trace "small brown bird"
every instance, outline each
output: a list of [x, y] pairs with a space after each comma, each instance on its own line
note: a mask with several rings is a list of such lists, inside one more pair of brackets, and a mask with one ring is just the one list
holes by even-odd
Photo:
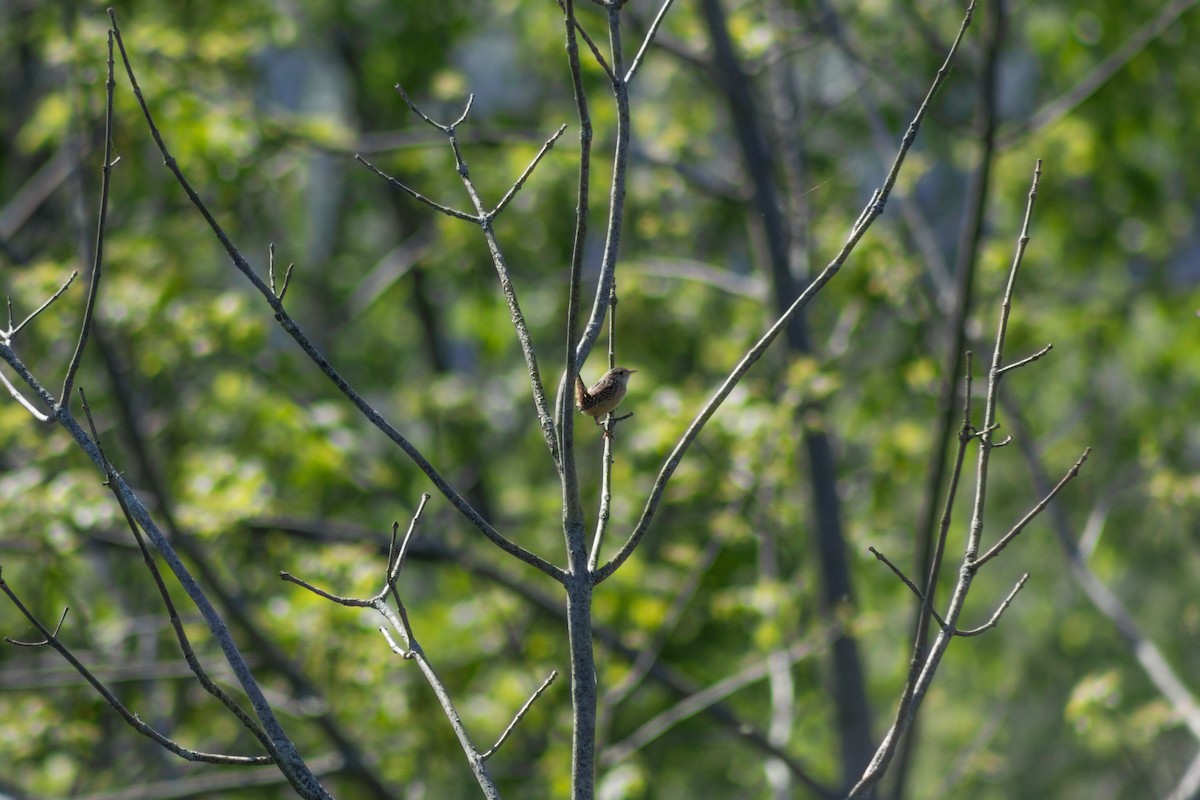
[[600, 426], [602, 418], [617, 407], [626, 395], [631, 374], [637, 371], [621, 367], [615, 367], [607, 372], [595, 385], [587, 389], [579, 376], [576, 376], [576, 404], [578, 409], [585, 414], [593, 417], [596, 424]]

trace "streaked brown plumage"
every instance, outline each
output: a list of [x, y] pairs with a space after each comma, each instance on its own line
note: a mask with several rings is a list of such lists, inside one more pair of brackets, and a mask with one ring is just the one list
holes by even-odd
[[626, 395], [630, 376], [637, 371], [621, 367], [616, 367], [608, 371], [591, 389], [586, 388], [580, 377], [576, 375], [576, 405], [581, 412], [594, 418], [597, 425], [601, 423], [601, 419], [619, 405]]

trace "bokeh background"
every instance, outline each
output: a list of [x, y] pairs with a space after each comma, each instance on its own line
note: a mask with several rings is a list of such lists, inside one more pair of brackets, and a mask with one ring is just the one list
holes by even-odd
[[[917, 798], [1139, 798], [1193, 795], [1185, 776], [1200, 750], [1186, 693], [1198, 689], [1200, 503], [1197, 170], [1200, 17], [1189, 3], [982, 2], [946, 85], [935, 99], [885, 214], [805, 315], [806, 347], [777, 343], [713, 419], [675, 477], [646, 543], [595, 596], [600, 690], [619, 686], [638, 650], [656, 647], [658, 669], [607, 705], [601, 722], [600, 795], [607, 798], [813, 797], [739, 725], [750, 725], [829, 788], [847, 783], [834, 635], [855, 643], [872, 743], [886, 731], [907, 669], [914, 598], [866, 549], [873, 545], [910, 571], [921, 556], [945, 381], [952, 372], [959, 276], [971, 270], [964, 345], [987, 355], [1036, 159], [1045, 164], [1008, 338], [1014, 360], [1053, 342], [1053, 353], [1007, 377], [1001, 432], [1021, 441], [994, 454], [985, 539], [992, 542], [1038, 500], [1037, 470], [1056, 481], [1088, 445], [1093, 455], [1058, 503], [976, 580], [963, 623], [983, 623], [1022, 572], [1032, 575], [995, 631], [954, 642], [922, 710], [914, 746], [881, 794]], [[475, 107], [459, 132], [473, 179], [494, 205], [560, 123], [570, 128], [496, 224], [549, 384], [561, 373], [579, 136], [559, 8], [546, 2], [245, 0], [238, 2], [121, 2], [116, 7], [141, 86], [178, 163], [256, 270], [295, 262], [287, 305], [334, 364], [508, 537], [562, 564], [560, 491], [532, 412], [525, 368], [480, 230], [415, 203], [353, 161], [360, 155], [441, 204], [469, 208], [444, 138], [415, 118], [392, 87], [398, 82], [434, 118], [453, 120], [472, 91]], [[406, 523], [429, 481], [351, 408], [276, 326], [162, 164], [118, 62], [113, 183], [97, 329], [81, 375], [111, 457], [169, 531], [230, 623], [292, 735], [338, 797], [473, 797], [478, 790], [428, 687], [380, 638], [373, 616], [329, 604], [277, 578], [284, 569], [344, 595], [378, 590], [392, 521]], [[637, 369], [618, 436], [610, 554], [637, 517], [662, 460], [716, 386], [774, 318], [779, 280], [740, 127], [751, 113], [773, 158], [766, 173], [791, 234], [788, 274], [799, 287], [838, 251], [945, 55], [964, 8], [946, 0], [740, 0], [719, 5], [743, 84], [720, 56], [711, 2], [677, 2], [632, 89], [632, 149], [618, 279], [617, 361]], [[194, 748], [252, 753], [254, 743], [186, 673], [155, 591], [101, 477], [69, 438], [0, 402], [0, 567], [5, 581], [47, 622], [70, 606], [62, 638], [141, 717]], [[0, 4], [0, 281], [19, 321], [87, 262], [94, 235], [103, 141], [106, 13], [97, 3], [10, 1]], [[562, 594], [539, 574], [501, 557], [435, 493], [402, 586], [414, 628], [480, 744], [492, 740], [551, 669], [568, 669]], [[277, 772], [188, 765], [135, 735], [54, 652], [0, 646], [0, 791], [15, 797], [287, 797]], [[508, 798], [567, 797], [570, 744], [569, 684], [560, 677], [489, 765]], [[584, 303], [589, 309], [601, 254], [616, 117], [604, 71], [583, 54], [596, 138]], [[13, 342], [46, 386], [60, 382], [74, 345], [86, 282], [80, 280]], [[812, 498], [816, 486], [832, 487], [850, 592], [831, 600]], [[733, 677], [718, 713], [695, 713], [650, 736], [644, 726], [693, 691]], [[600, 432], [576, 427], [588, 517], [598, 499]], [[633, 0], [622, 9], [627, 61], [657, 9]], [[968, 504], [960, 500], [950, 531], [943, 600], [961, 558]], [[1184, 685], [1172, 698], [1144, 668], [1149, 641]], [[187, 625], [220, 682], [231, 682], [197, 615]], [[604, 12], [583, 3], [579, 20], [607, 54]], [[1124, 633], [1096, 603], [1098, 585], [1125, 608]], [[37, 638], [6, 601], [0, 633]], [[582, 372], [593, 381], [604, 371], [602, 343]], [[804, 449], [815, 435], [829, 444], [822, 462]], [[787, 663], [786, 648], [808, 642], [812, 651]], [[970, 500], [973, 455], [960, 494]]]

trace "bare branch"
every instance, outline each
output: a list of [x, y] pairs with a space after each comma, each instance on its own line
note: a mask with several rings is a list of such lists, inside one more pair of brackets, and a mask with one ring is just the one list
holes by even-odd
[[1072, 467], [1053, 489], [1035, 506], [1006, 534], [981, 556], [968, 564], [968, 569], [977, 570], [984, 564], [996, 556], [1018, 536], [1026, 526], [1030, 522], [1041, 513], [1055, 496], [1072, 480], [1077, 476], [1082, 465], [1087, 459], [1090, 453], [1090, 446], [1081, 455]]
[[[572, 13], [569, 15], [570, 23], [582, 38], [592, 53], [597, 63], [602, 69], [613, 84], [617, 83], [617, 78], [598, 47]], [[559, 7], [567, 13], [563, 0], [559, 0]]]
[[1039, 109], [1027, 120], [1002, 138], [1002, 146], [1007, 148], [1017, 144], [1029, 136], [1055, 123], [1081, 104], [1122, 69], [1151, 43], [1160, 36], [1184, 14], [1197, 4], [1197, 0], [1172, 0], [1161, 7], [1159, 14], [1134, 32], [1125, 43], [1113, 51], [1068, 91]]
[[563, 0], [562, 4], [568, 64], [579, 123], [579, 168], [577, 186], [575, 223], [569, 269], [564, 367], [556, 394], [555, 417], [559, 442], [564, 521], [564, 531], [577, 538], [583, 537], [584, 525], [574, 447], [574, 406], [570, 398], [575, 386], [579, 365], [576, 357], [579, 340], [579, 323], [582, 275], [590, 209], [590, 174], [593, 131], [581, 65], [573, 0]]
[[473, 106], [474, 94], [470, 93], [460, 117], [454, 123], [447, 125], [437, 122], [425, 114], [415, 103], [406, 92], [401, 84], [397, 83], [394, 87], [404, 100], [412, 112], [417, 115], [432, 127], [448, 135], [451, 131], [465, 120]]
[[631, 84], [658, 32], [672, 5], [675, 0], [664, 0], [647, 32], [641, 46], [625, 76], [625, 84]]
[[372, 607], [372, 601], [336, 595], [319, 588], [312, 584], [285, 571], [281, 571], [278, 576], [286, 582], [293, 583], [327, 600], [349, 607]]
[[[910, 579], [905, 575], [903, 571], [882, 553], [872, 546], [867, 548], [875, 557], [889, 568], [921, 602], [923, 608], [928, 604], [926, 594]], [[949, 630], [949, 627], [939, 613], [933, 607], [927, 607], [928, 615], [932, 616], [943, 630]]]
[[[396, 542], [399, 524], [393, 524], [393, 532], [388, 552], [388, 561], [384, 588], [375, 596], [366, 600], [334, 595], [286, 572], [279, 573], [282, 579], [300, 586], [327, 600], [349, 607], [372, 608], [382, 616], [403, 639], [403, 646], [394, 639], [386, 626], [378, 627], [391, 650], [407, 660], [415, 660], [426, 680], [434, 691], [452, 728], [457, 736], [485, 797], [498, 800], [499, 796], [480, 755], [472, 743], [444, 685], [433, 669], [416, 639], [395, 586], [409, 543], [430, 496], [424, 493], [404, 538], [397, 549]], [[399, 615], [388, 606], [384, 599], [389, 591], [394, 593], [399, 610]]]
[[956, 626], [977, 570], [970, 567], [977, 555], [982, 532], [988, 485], [988, 467], [993, 444], [1000, 372], [1015, 283], [1030, 236], [1032, 213], [1040, 181], [1042, 162], [1037, 160], [1028, 195], [1025, 214], [1002, 300], [989, 373], [982, 431], [979, 435], [971, 433], [969, 423], [965, 422], [961, 437], [978, 438], [980, 446], [976, 471], [975, 495], [962, 568], [951, 597], [943, 628], [933, 644], [910, 691], [907, 685], [894, 721], [862, 776], [849, 793], [848, 799], [868, 797], [893, 760], [900, 737], [910, 728], [947, 648], [957, 632]]
[[559, 674], [557, 670], [552, 670], [548, 677], [531, 696], [516, 714], [510, 723], [490, 749], [481, 754], [481, 758], [486, 761], [497, 752], [534, 703], [555, 680]]
[[[599, 277], [591, 313], [575, 350], [576, 368], [583, 365], [600, 335], [611, 296], [624, 220], [624, 210], [631, 131], [628, 84], [622, 79], [612, 81], [617, 115], [616, 140], [613, 159], [613, 170], [609, 195], [609, 213]], [[619, 77], [624, 73], [619, 7], [608, 6], [610, 48], [612, 53], [612, 72]]]
[[[409, 526], [393, 561], [389, 563], [388, 571], [384, 591], [389, 587], [394, 587], [406, 555], [411, 540], [417, 526], [423, 514], [424, 509], [430, 498], [429, 493], [423, 493], [417, 508], [413, 515]], [[376, 599], [382, 599], [384, 592], [380, 592]], [[396, 528], [394, 525], [393, 530], [393, 543], [394, 541]]]
[[1025, 572], [991, 617], [988, 622], [976, 628], [965, 630], [955, 629], [954, 634], [961, 637], [970, 637], [979, 635], [995, 627], [998, 623], [1001, 616], [1009, 606], [1016, 595], [1025, 584], [1030, 576]]
[[470, 176], [455, 130], [466, 118], [473, 102], [473, 95], [469, 98], [463, 113], [456, 122], [450, 125], [441, 125], [424, 114], [398, 83], [396, 88], [411, 109], [429, 124], [442, 132], [448, 140], [455, 158], [457, 172], [475, 208], [477, 217], [461, 217], [477, 223], [482, 230], [495, 268], [526, 363], [540, 428], [556, 468], [561, 470], [561, 460], [554, 421], [551, 416], [530, 333], [518, 300], [508, 267], [493, 228], [494, 218], [520, 188], [544, 155], [565, 130], [565, 125], [545, 143], [531, 164], [519, 178], [494, 211], [487, 211]]
[[1050, 343], [1040, 350], [1033, 354], [1021, 360], [1005, 366], [999, 370], [999, 374], [1002, 375], [1008, 372], [1025, 366], [1038, 360], [1050, 352], [1053, 348], [1053, 344]]
[[[145, 531], [204, 619], [278, 753], [276, 761], [290, 783], [302, 797], [327, 800], [330, 796], [317, 780], [282, 727], [231, 635], [227, 626], [143, 504], [119, 474], [109, 481], [114, 483], [141, 529]], [[58, 404], [9, 347], [0, 343], [0, 355], [37, 394], [42, 401], [56, 410], [54, 418], [69, 434], [99, 469], [105, 471], [105, 463], [96, 445], [74, 417], [66, 403]]]
[[493, 218], [499, 215], [515, 196], [541, 160], [551, 149], [567, 128], [565, 122], [545, 143], [525, 170], [491, 213]]
[[379, 626], [378, 629], [384, 637], [393, 653], [400, 656], [405, 659], [410, 660], [415, 658], [415, 654], [411, 650], [406, 650], [403, 646], [396, 642], [388, 630], [386, 626]]
[[[0, 357], [9, 364], [43, 402], [50, 408], [55, 408], [56, 404], [53, 397], [40, 384], [19, 358], [9, 344], [5, 341], [0, 341]], [[17, 389], [4, 373], [0, 370], [0, 381], [7, 389], [13, 398], [40, 423], [46, 423], [52, 421], [53, 417], [49, 414], [43, 413]]]
[[276, 283], [275, 260], [275, 247], [274, 243], [270, 243], [268, 248], [269, 252], [269, 264], [268, 268], [269, 280], [271, 290], [282, 304], [290, 284], [294, 264], [290, 262], [286, 269], [281, 288], [277, 289]]
[[[48, 638], [38, 642], [27, 642], [14, 639], [5, 635], [4, 641], [13, 645], [27, 647], [41, 647], [49, 645], [51, 643]], [[53, 637], [57, 637], [61, 630], [63, 624], [69, 611], [69, 606], [65, 606], [58, 622], [53, 632]]]
[[108, 34], [108, 48], [106, 90], [106, 108], [100, 208], [98, 218], [92, 268], [89, 280], [89, 289], [79, 336], [76, 348], [68, 367], [60, 395], [60, 403], [68, 405], [74, 380], [81, 363], [89, 337], [102, 274], [104, 243], [109, 198], [110, 174], [115, 163], [112, 159], [113, 108], [114, 102], [114, 54], [113, 49], [115, 30], [110, 30]]
[[32, 312], [20, 323], [14, 326], [12, 322], [12, 312], [11, 297], [8, 301], [8, 321], [9, 327], [7, 331], [0, 331], [0, 338], [10, 342], [16, 334], [45, 310], [69, 288], [79, 273], [75, 270], [64, 284], [36, 309]]
[[472, 215], [444, 205], [440, 204], [385, 173], [360, 155], [356, 154], [355, 159], [375, 174], [386, 181], [392, 186], [401, 190], [420, 202], [441, 213], [454, 218], [478, 224], [480, 220], [478, 216]]

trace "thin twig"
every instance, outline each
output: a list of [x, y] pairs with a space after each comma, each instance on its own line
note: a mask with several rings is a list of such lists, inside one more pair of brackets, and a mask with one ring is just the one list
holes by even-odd
[[[430, 497], [429, 493], [423, 493], [417, 508], [413, 515], [408, 528], [394, 559], [389, 564], [385, 588], [394, 587], [409, 547], [410, 542]], [[396, 525], [393, 529], [393, 543], [395, 540]], [[376, 597], [381, 600], [383, 592]]]
[[[371, 608], [381, 615], [402, 638], [403, 646], [394, 639], [386, 626], [380, 626], [379, 630], [393, 652], [407, 660], [415, 661], [438, 699], [486, 798], [499, 800], [499, 795], [484, 763], [484, 759], [471, 742], [464, 725], [444, 685], [429, 662], [414, 635], [396, 589], [396, 580], [412, 537], [430, 496], [424, 493], [403, 540], [398, 548], [396, 544], [398, 525], [394, 523], [385, 572], [384, 588], [370, 599], [360, 599], [335, 595], [286, 572], [279, 573], [282, 579], [302, 587], [325, 599], [348, 607]], [[384, 597], [390, 592], [394, 593], [400, 612], [398, 616], [387, 604]]]
[[955, 635], [961, 637], [971, 637], [979, 635], [995, 627], [998, 623], [1001, 616], [1030, 577], [1028, 573], [1024, 573], [1013, 588], [990, 618], [988, 622], [976, 628], [964, 630], [955, 629]]
[[[597, 63], [605, 73], [611, 83], [616, 83], [616, 76], [596, 44], [572, 13], [570, 16], [570, 21], [574, 28], [583, 39], [592, 53]], [[566, 8], [563, 0], [559, 0], [559, 6], [566, 14]]]
[[660, 8], [649, 28], [637, 53], [624, 79], [626, 84], [631, 84], [645, 57], [672, 5], [675, 0], [664, 0]]
[[1050, 352], [1053, 348], [1053, 344], [1050, 343], [1040, 350], [1033, 354], [1021, 360], [1005, 366], [1000, 369], [998, 374], [1002, 375], [1008, 372], [1025, 366], [1038, 360]]
[[420, 202], [441, 213], [454, 218], [478, 224], [479, 217], [458, 210], [444, 205], [440, 204], [385, 173], [360, 155], [356, 154], [354, 158], [379, 177], [383, 179], [390, 185], [401, 190]]
[[481, 754], [481, 758], [486, 761], [497, 752], [534, 703], [554, 681], [559, 675], [558, 670], [552, 670], [548, 677], [532, 695], [515, 715], [513, 719], [490, 749]]
[[0, 338], [10, 341], [28, 324], [44, 311], [69, 288], [79, 273], [75, 270], [68, 279], [55, 293], [32, 312], [20, 323], [13, 327], [11, 314], [12, 310], [10, 298], [8, 303], [9, 317], [9, 330], [0, 333]]
[[[5, 635], [4, 641], [15, 646], [32, 647], [42, 647], [50, 645], [49, 639], [44, 639], [39, 642], [28, 642], [14, 639]], [[65, 606], [63, 611], [52, 635], [57, 638], [69, 611], [69, 606]]]
[[[19, 324], [14, 325], [12, 319], [12, 299], [7, 297], [8, 326], [5, 331], [0, 331], [0, 358], [3, 358], [15, 367], [19, 360], [14, 361], [4, 354], [10, 353], [12, 359], [16, 359], [16, 354], [11, 348], [12, 341], [16, 334], [39, 315], [64, 293], [79, 273], [75, 270], [69, 279], [49, 298]], [[0, 371], [0, 382], [8, 391], [11, 397], [40, 423], [51, 422], [53, 415], [42, 412], [12, 383], [4, 373]], [[35, 391], [52, 409], [57, 405], [49, 393], [41, 390], [40, 386], [34, 386]]]
[[373, 599], [364, 599], [335, 595], [285, 571], [281, 571], [278, 576], [283, 580], [297, 585], [325, 599], [338, 604], [350, 607], [372, 607]]
[[582, 275], [590, 209], [590, 171], [593, 131], [580, 60], [573, 0], [562, 0], [567, 57], [579, 124], [579, 165], [575, 222], [569, 269], [566, 335], [563, 373], [556, 393], [555, 418], [559, 438], [560, 470], [563, 498], [564, 530], [569, 546], [572, 538], [583, 539], [584, 522], [575, 459], [574, 434], [574, 408], [571, 398], [578, 373], [577, 351]]
[[60, 404], [68, 404], [77, 372], [81, 364], [90, 333], [102, 274], [104, 243], [109, 198], [110, 176], [114, 162], [112, 158], [113, 109], [114, 103], [114, 53], [113, 49], [115, 30], [110, 30], [108, 34], [108, 48], [106, 90], [106, 109], [100, 207], [99, 211], [92, 269], [89, 278], [89, 289], [77, 344], [67, 370], [60, 396]]
[[[1023, 586], [1030, 576], [1026, 573], [1020, 580], [992, 616], [987, 623], [972, 629], [961, 629], [949, 625], [935, 609], [929, 608], [927, 613], [938, 622], [940, 628], [945, 632], [951, 635], [961, 637], [971, 637], [979, 635], [995, 627], [1004, 611], [1011, 603], [1016, 594]], [[892, 571], [921, 602], [924, 608], [928, 603], [927, 596], [892, 562], [883, 554], [873, 547], [868, 547], [869, 551], [879, 560], [889, 567]], [[899, 707], [902, 711], [911, 698], [911, 694], [907, 692]]]
[[[0, 371], [0, 381], [18, 403], [40, 423], [45, 423], [51, 421], [51, 416], [38, 410], [10, 381], [4, 373]], [[15, 352], [6, 344], [0, 341], [0, 357], [2, 357], [12, 365], [15, 358]], [[47, 392], [45, 397], [49, 399], [53, 408], [53, 400]]]
[[[868, 550], [880, 561], [886, 565], [905, 585], [921, 603], [923, 609], [928, 603], [927, 594], [920, 589], [907, 575], [887, 557], [873, 546], [869, 546]], [[943, 630], [949, 630], [949, 627], [936, 609], [930, 607], [927, 614], [935, 619]]]
[[[600, 498], [595, 531], [591, 548], [588, 558], [588, 571], [593, 573], [598, 564], [605, 534], [609, 525], [611, 517], [612, 473], [614, 454], [615, 429], [618, 422], [632, 414], [618, 417], [615, 411], [609, 411], [605, 418], [602, 451]], [[610, 289], [608, 324], [609, 329], [608, 346], [608, 370], [613, 369], [616, 365], [617, 293], [617, 285], [615, 274]]]
[[621, 78], [624, 68], [619, 9], [611, 5], [608, 9], [610, 47], [612, 54], [612, 69], [617, 78], [612, 83], [617, 114], [616, 142], [613, 159], [613, 170], [609, 195], [608, 223], [604, 240], [604, 249], [593, 307], [575, 352], [576, 367], [583, 365], [601, 333], [611, 294], [611, 285], [614, 279], [624, 220], [624, 210], [631, 131], [628, 84]]
[[491, 213], [493, 219], [498, 216], [516, 195], [541, 160], [553, 147], [557, 141], [567, 129], [565, 122], [543, 145], [537, 154], [514, 184], [504, 196]]
[[445, 125], [437, 122], [428, 116], [414, 103], [401, 84], [397, 83], [394, 87], [412, 111], [432, 127], [446, 134], [465, 120], [473, 106], [474, 94], [469, 94], [463, 110], [458, 119], [449, 125]]
[[272, 292], [282, 304], [288, 290], [294, 267], [294, 263], [290, 263], [286, 269], [281, 288], [277, 290], [275, 266], [275, 247], [274, 243], [269, 243], [269, 266], [268, 270], [270, 287]]
[[1125, 43], [1112, 52], [1070, 89], [1038, 110], [1023, 123], [1002, 137], [1001, 146], [1007, 148], [1019, 143], [1029, 136], [1055, 123], [1081, 104], [1122, 69], [1154, 40], [1160, 36], [1185, 13], [1197, 5], [1197, 0], [1173, 0], [1163, 6], [1158, 15], [1134, 32]]
[[1072, 467], [1052, 490], [1036, 505], [1006, 534], [981, 556], [968, 564], [969, 569], [976, 570], [1000, 553], [1006, 547], [1021, 533], [1028, 523], [1038, 516], [1061, 490], [1078, 475], [1080, 468], [1087, 459], [1090, 453], [1090, 446], [1082, 454]]
[[394, 640], [385, 627], [380, 628], [391, 649], [405, 659], [415, 662], [438, 700], [483, 793], [486, 800], [499, 800], [500, 796], [483, 758], [472, 742], [460, 715], [456, 709], [443, 683], [409, 629], [381, 599], [373, 606], [405, 640], [407, 650]]

